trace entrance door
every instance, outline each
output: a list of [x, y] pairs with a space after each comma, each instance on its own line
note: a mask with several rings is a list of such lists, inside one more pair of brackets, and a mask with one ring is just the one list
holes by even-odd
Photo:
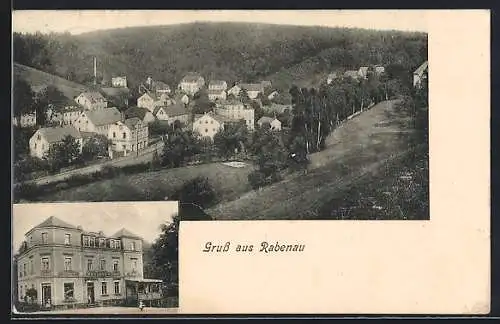
[[42, 300], [43, 306], [48, 307], [50, 307], [52, 302], [51, 297], [51, 285], [49, 284], [42, 284]]
[[94, 304], [95, 300], [94, 283], [92, 282], [87, 282], [87, 289], [88, 303], [90, 304]]

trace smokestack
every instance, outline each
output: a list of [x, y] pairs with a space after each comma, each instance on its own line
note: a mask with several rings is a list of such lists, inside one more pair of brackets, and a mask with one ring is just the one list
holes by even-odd
[[94, 85], [96, 85], [97, 81], [97, 65], [96, 58], [94, 55], [93, 59], [93, 63], [94, 77]]

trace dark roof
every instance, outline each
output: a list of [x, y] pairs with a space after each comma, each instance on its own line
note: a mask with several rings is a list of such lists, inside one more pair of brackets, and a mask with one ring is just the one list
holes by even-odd
[[111, 236], [118, 238], [124, 237], [140, 239], [142, 240], [142, 238], [134, 234], [128, 230], [124, 228], [123, 228], [117, 232], [113, 235]]
[[270, 123], [275, 119], [270, 117], [264, 116], [260, 118], [257, 122], [257, 123], [261, 124], [266, 123]]
[[73, 137], [74, 138], [80, 138], [82, 137], [80, 133], [75, 127], [71, 126], [67, 126], [63, 127], [57, 127], [41, 128], [38, 130], [43, 137], [50, 143], [54, 143], [62, 141], [68, 135]]
[[111, 124], [121, 120], [122, 118], [120, 111], [114, 107], [110, 107], [112, 108], [107, 108], [84, 112], [89, 120], [96, 126], [99, 126]]
[[238, 85], [240, 88], [249, 91], [263, 91], [263, 87], [262, 84], [251, 84], [243, 83]]
[[137, 117], [132, 117], [134, 118], [129, 118], [124, 121], [124, 123], [129, 129], [133, 129], [137, 124], [141, 122], [141, 119]]
[[126, 110], [124, 114], [125, 114], [126, 118], [132, 118], [136, 117], [141, 119], [142, 121], [146, 115], [149, 111], [147, 108], [135, 107], [131, 107]]
[[58, 218], [54, 216], [50, 216], [50, 217], [46, 219], [46, 220], [34, 227], [35, 228], [55, 227], [68, 228], [73, 229], [77, 229], [77, 227], [73, 225], [63, 221]]
[[128, 96], [130, 90], [127, 88], [126, 88], [106, 87], [105, 88], [101, 88], [101, 90], [104, 94], [105, 95], [111, 97], [115, 97]]
[[414, 74], [418, 74], [419, 75], [423, 74], [426, 69], [427, 71], [428, 65], [428, 61], [426, 61], [415, 70]]
[[163, 110], [170, 116], [177, 116], [184, 115], [188, 114], [188, 112], [185, 108], [183, 103], [179, 102], [177, 102], [174, 104], [163, 108]]
[[225, 84], [227, 85], [226, 81], [222, 80], [211, 80], [209, 84], [209, 85], [214, 86], [214, 85], [223, 86]]
[[105, 100], [105, 99], [102, 94], [96, 91], [90, 91], [88, 92], [84, 92], [80, 95], [83, 95], [87, 97], [90, 101], [94, 103], [99, 101], [101, 100]]
[[203, 78], [202, 77], [200, 74], [192, 72], [191, 72], [186, 75], [185, 75], [181, 81], [182, 82], [186, 82], [190, 83], [193, 82], [197, 82], [199, 78]]

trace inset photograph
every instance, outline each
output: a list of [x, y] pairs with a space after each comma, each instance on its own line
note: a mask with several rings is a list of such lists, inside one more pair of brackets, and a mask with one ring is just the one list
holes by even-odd
[[13, 313], [68, 314], [117, 314], [140, 313], [176, 313], [178, 305], [178, 291], [177, 220], [178, 202], [157, 203], [84, 203], [24, 204], [14, 205], [13, 220], [13, 261], [13, 280], [12, 285]]

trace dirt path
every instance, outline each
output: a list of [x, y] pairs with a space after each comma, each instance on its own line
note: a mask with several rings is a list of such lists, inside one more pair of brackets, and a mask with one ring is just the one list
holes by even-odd
[[314, 210], [336, 192], [349, 186], [363, 176], [376, 171], [389, 161], [405, 153], [406, 149], [404, 143], [405, 130], [391, 120], [390, 113], [394, 106], [394, 101], [380, 103], [369, 110], [346, 122], [332, 133], [327, 141], [328, 149], [311, 155], [311, 164], [307, 175], [294, 176], [260, 190], [250, 192], [236, 200], [213, 207], [206, 211], [216, 219], [301, 219], [314, 217]]

